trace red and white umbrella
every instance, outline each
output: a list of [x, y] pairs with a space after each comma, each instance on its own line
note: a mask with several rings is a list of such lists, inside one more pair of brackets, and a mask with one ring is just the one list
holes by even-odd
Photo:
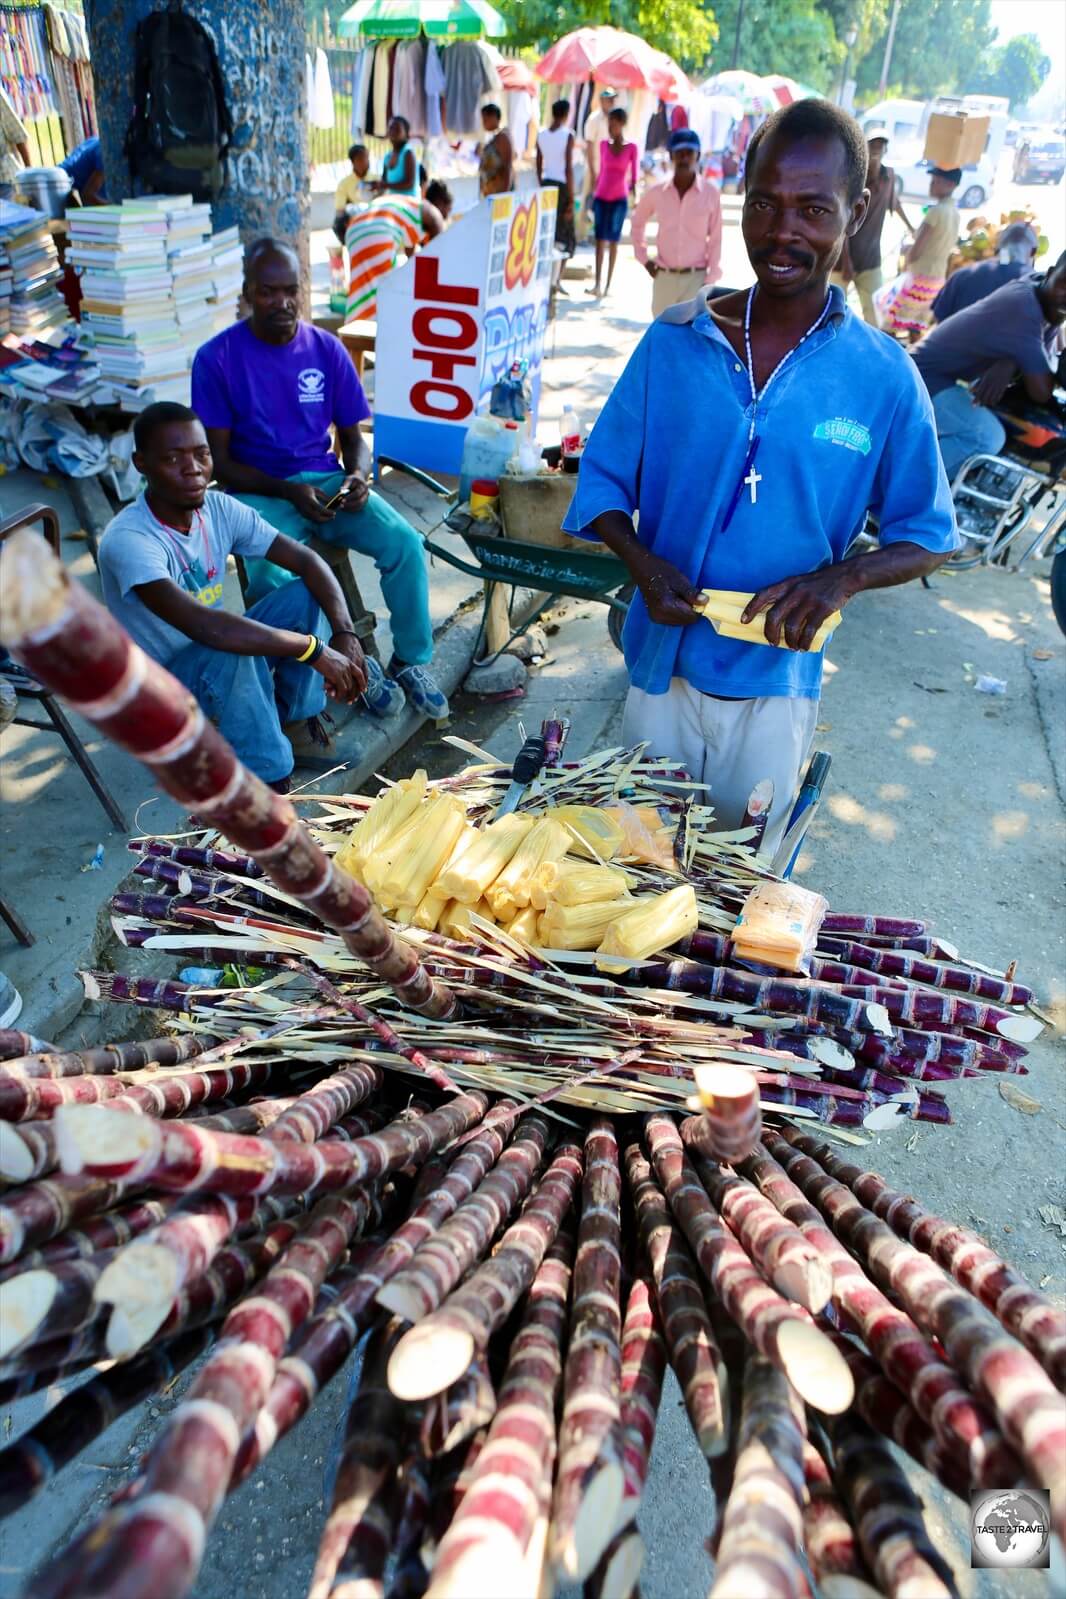
[[672, 59], [637, 36], [608, 26], [578, 28], [557, 41], [536, 66], [536, 73], [543, 81], [559, 83], [590, 79], [618, 88], [651, 90], [665, 99], [676, 99], [689, 92], [688, 79]]

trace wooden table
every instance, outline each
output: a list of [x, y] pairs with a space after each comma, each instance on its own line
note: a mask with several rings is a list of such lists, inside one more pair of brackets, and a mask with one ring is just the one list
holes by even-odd
[[340, 328], [338, 336], [352, 358], [358, 376], [362, 381], [365, 355], [376, 351], [376, 321], [369, 319], [360, 319], [348, 323]]

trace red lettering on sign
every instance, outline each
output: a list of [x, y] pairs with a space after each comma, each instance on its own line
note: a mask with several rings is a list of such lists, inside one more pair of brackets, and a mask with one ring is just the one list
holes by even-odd
[[[410, 393], [410, 401], [413, 409], [423, 415], [452, 422], [462, 421], [474, 411], [474, 399], [457, 385], [426, 381], [420, 381], [413, 386]], [[450, 406], [430, 401], [430, 396], [447, 396], [451, 402]]]
[[[412, 322], [412, 330], [415, 340], [422, 345], [452, 350], [462, 350], [476, 343], [478, 330], [476, 320], [467, 312], [436, 307], [423, 307], [415, 312]], [[452, 330], [445, 331], [441, 329], [442, 322], [446, 330], [451, 326]]]
[[475, 286], [461, 285], [446, 286], [440, 282], [440, 258], [430, 254], [420, 254], [415, 257], [414, 297], [419, 300], [430, 300], [445, 304], [455, 304], [477, 306], [480, 298], [479, 290]]
[[476, 358], [442, 351], [414, 350], [412, 359], [428, 361], [432, 377], [450, 382], [455, 376], [455, 368], [462, 366], [476, 366]]

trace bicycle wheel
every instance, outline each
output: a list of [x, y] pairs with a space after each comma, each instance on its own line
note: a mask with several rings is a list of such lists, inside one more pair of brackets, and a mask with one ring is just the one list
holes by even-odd
[[1058, 551], [1053, 558], [1050, 577], [1051, 597], [1054, 614], [1060, 630], [1066, 635], [1066, 547]]

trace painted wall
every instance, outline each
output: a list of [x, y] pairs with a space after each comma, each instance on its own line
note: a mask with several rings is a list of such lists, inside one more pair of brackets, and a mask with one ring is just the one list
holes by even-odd
[[[303, 0], [184, 0], [183, 9], [203, 23], [215, 41], [234, 129], [226, 186], [214, 211], [217, 228], [237, 224], [246, 243], [267, 233], [298, 241], [306, 270], [308, 246], [309, 193], [305, 77], [305, 28]], [[131, 193], [123, 144], [131, 113], [135, 29], [140, 19], [158, 7], [150, 0], [86, 0], [99, 123], [108, 192], [118, 199]]]

